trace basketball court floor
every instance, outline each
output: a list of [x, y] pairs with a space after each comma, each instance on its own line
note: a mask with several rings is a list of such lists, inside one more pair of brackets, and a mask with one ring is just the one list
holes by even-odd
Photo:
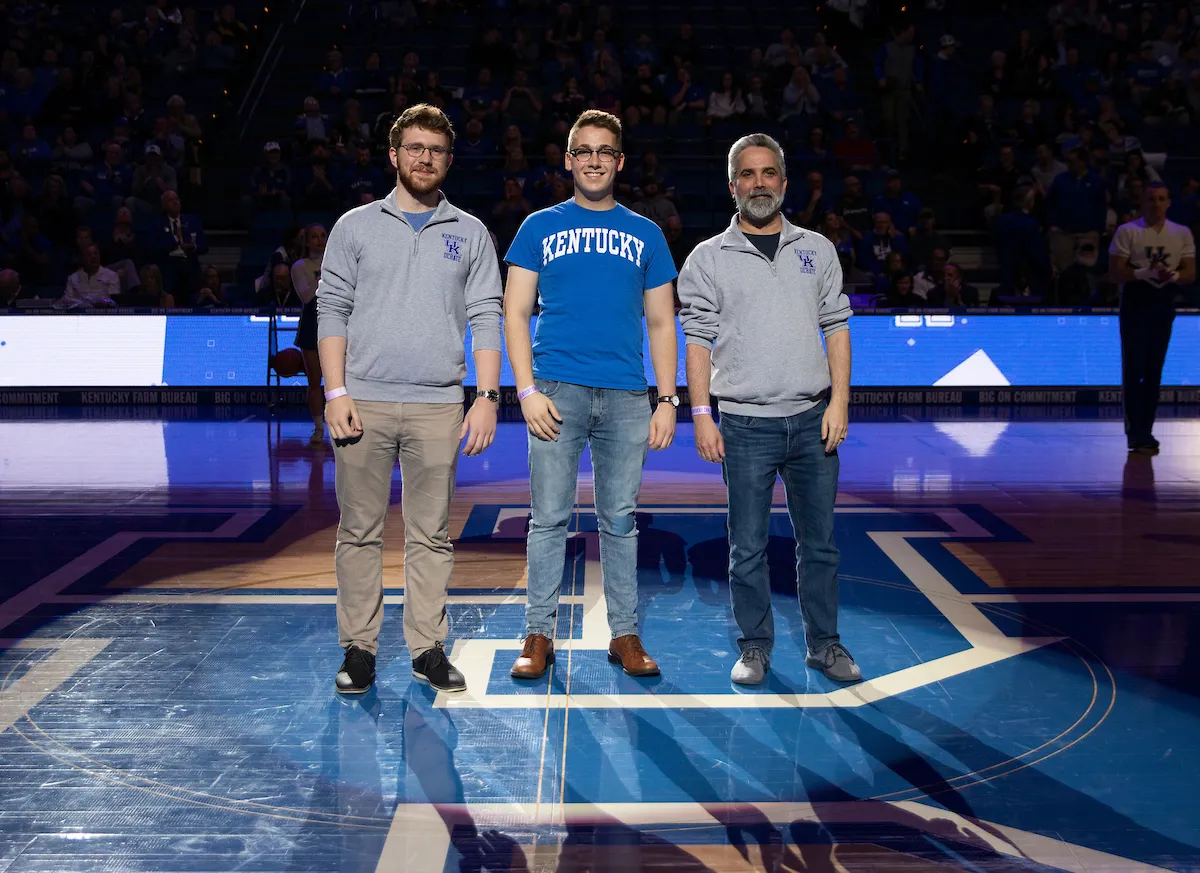
[[403, 520], [396, 505], [385, 532], [387, 606], [376, 690], [360, 699], [338, 698], [332, 557], [337, 520], [331, 448], [311, 449], [303, 416], [269, 421], [260, 410], [5, 410], [0, 425], [0, 872], [77, 873], [568, 871], [1087, 871], [1200, 870], [1200, 418], [1163, 419], [1159, 457], [1127, 456], [1118, 411], [919, 411], [857, 410], [843, 454], [836, 529], [841, 553], [841, 634], [865, 673], [862, 683], [840, 688], [805, 667], [789, 526], [778, 491], [770, 553], [779, 639], [768, 685], [746, 691], [728, 682], [736, 646], [725, 581], [724, 494], [718, 469], [697, 458], [686, 421], [670, 451], [650, 454], [639, 508], [641, 633], [662, 677], [632, 680], [609, 663], [591, 483], [585, 458], [563, 585], [557, 663], [542, 681], [521, 685], [507, 675], [523, 634], [524, 533], [528, 510], [524, 427], [509, 422], [484, 456], [461, 459], [453, 521], [457, 566], [451, 601], [451, 655], [470, 682], [466, 695], [441, 695], [411, 680], [401, 629]]

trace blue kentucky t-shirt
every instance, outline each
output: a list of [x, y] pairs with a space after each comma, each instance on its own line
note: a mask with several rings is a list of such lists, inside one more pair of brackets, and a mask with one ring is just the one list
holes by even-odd
[[620, 205], [605, 211], [589, 210], [570, 200], [529, 215], [523, 222], [507, 254], [505, 262], [538, 273], [539, 314], [533, 339], [533, 370], [538, 378], [600, 388], [643, 390], [647, 387], [643, 354], [643, 291], [670, 283], [678, 275], [661, 229], [652, 221]]

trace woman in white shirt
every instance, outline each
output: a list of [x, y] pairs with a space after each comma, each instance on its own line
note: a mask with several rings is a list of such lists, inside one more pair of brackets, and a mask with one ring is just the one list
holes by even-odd
[[716, 120], [724, 120], [743, 115], [746, 111], [746, 105], [740, 88], [735, 87], [734, 77], [732, 72], [727, 71], [722, 74], [721, 85], [719, 89], [713, 91], [710, 96], [707, 111], [708, 118]]

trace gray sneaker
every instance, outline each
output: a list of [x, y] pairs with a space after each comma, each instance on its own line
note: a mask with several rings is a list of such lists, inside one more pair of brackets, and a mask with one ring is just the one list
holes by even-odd
[[806, 658], [807, 666], [819, 670], [826, 676], [835, 681], [848, 683], [859, 681], [862, 677], [861, 671], [846, 648], [839, 643], [832, 643], [816, 654], [809, 654]]
[[769, 660], [766, 655], [761, 649], [752, 647], [743, 651], [741, 657], [731, 670], [731, 682], [742, 685], [758, 685], [764, 683], [769, 665]]

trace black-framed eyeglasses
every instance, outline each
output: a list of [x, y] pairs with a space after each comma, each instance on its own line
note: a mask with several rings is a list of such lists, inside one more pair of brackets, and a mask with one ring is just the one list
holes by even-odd
[[606, 146], [595, 149], [580, 147], [567, 151], [575, 160], [582, 161], [590, 160], [593, 154], [597, 154], [602, 162], [610, 162], [615, 161], [622, 153], [611, 147]]
[[407, 143], [401, 144], [400, 148], [404, 149], [408, 154], [415, 158], [420, 158], [427, 149], [434, 160], [442, 160], [451, 152], [448, 148], [438, 145], [430, 146], [420, 143]]

